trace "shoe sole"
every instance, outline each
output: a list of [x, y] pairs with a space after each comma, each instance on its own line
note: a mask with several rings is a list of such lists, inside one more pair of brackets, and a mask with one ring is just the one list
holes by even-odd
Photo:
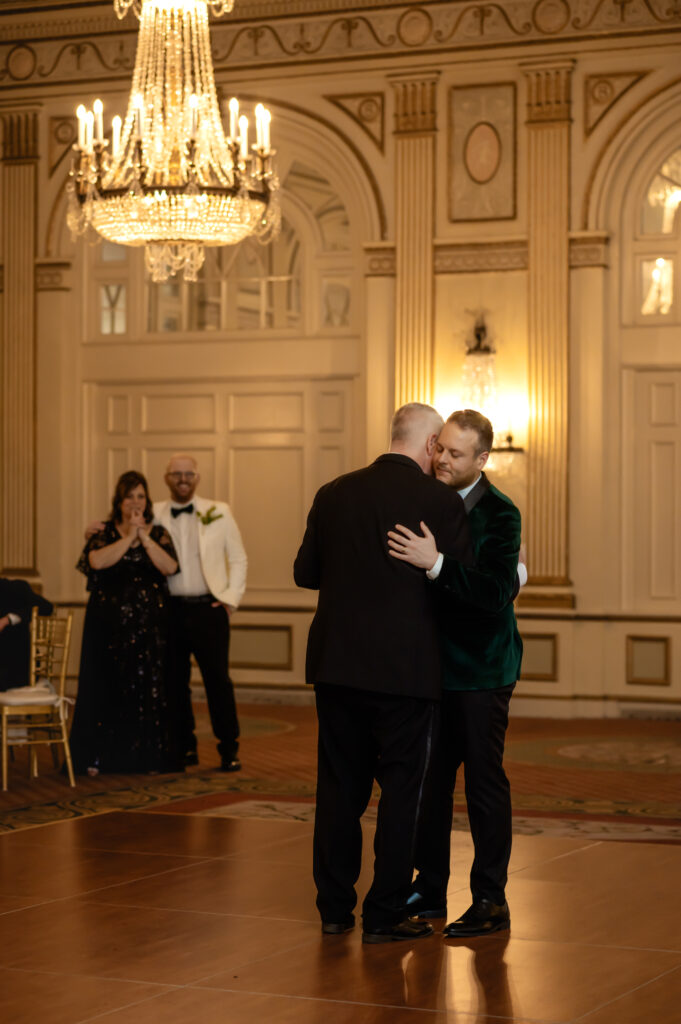
[[465, 938], [485, 936], [501, 931], [510, 929], [510, 921], [506, 921], [492, 927], [483, 929], [452, 932], [445, 930], [443, 934], [445, 938]]
[[367, 944], [379, 944], [397, 941], [413, 941], [431, 936], [435, 933], [432, 930], [422, 935], [414, 936], [406, 936], [387, 934], [377, 934], [363, 933], [362, 938], [362, 943]]
[[322, 924], [322, 933], [326, 935], [338, 935], [345, 934], [353, 930], [355, 926], [353, 923], [346, 926], [333, 924], [327, 925]]

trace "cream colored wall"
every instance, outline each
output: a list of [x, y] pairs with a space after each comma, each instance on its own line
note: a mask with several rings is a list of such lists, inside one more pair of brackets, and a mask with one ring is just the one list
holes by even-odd
[[[300, 686], [313, 594], [296, 590], [287, 573], [315, 488], [332, 474], [362, 464], [384, 449], [395, 396], [431, 398], [444, 414], [459, 404], [461, 363], [474, 309], [484, 308], [497, 353], [499, 387], [515, 441], [526, 449], [496, 482], [520, 504], [535, 580], [522, 595], [518, 618], [529, 643], [515, 710], [556, 714], [620, 714], [632, 703], [681, 705], [680, 555], [670, 540], [681, 481], [678, 402], [681, 349], [678, 323], [649, 325], [630, 315], [638, 208], [646, 183], [665, 155], [681, 144], [678, 126], [681, 16], [647, 8], [622, 24], [615, 0], [562, 16], [563, 5], [521, 3], [475, 27], [475, 4], [355, 5], [355, 28], [344, 22], [346, 4], [241, 2], [233, 19], [213, 23], [214, 45], [218, 86], [271, 105], [281, 177], [295, 158], [323, 173], [344, 203], [350, 224], [354, 317], [351, 329], [339, 334], [319, 329], [312, 307], [299, 335], [148, 337], [143, 329], [145, 291], [134, 265], [129, 280], [137, 328], [123, 340], [97, 338], [92, 331], [93, 253], [69, 239], [64, 222], [69, 135], [75, 104], [101, 94], [107, 110], [125, 105], [129, 75], [113, 59], [133, 53], [132, 26], [95, 7], [72, 17], [47, 2], [41, 16], [0, 15], [0, 116], [27, 118], [38, 127], [36, 148], [5, 154], [0, 176], [3, 211], [13, 208], [8, 186], [26, 165], [35, 170], [35, 236], [16, 238], [1, 224], [5, 284], [0, 301], [4, 375], [3, 467], [11, 466], [10, 437], [27, 438], [25, 463], [13, 470], [36, 513], [27, 527], [18, 508], [3, 498], [3, 571], [38, 575], [48, 595], [69, 603], [84, 600], [82, 583], [74, 569], [85, 520], [104, 511], [114, 475], [129, 462], [145, 468], [158, 497], [163, 460], [174, 447], [195, 449], [203, 459], [205, 492], [232, 502], [245, 533], [253, 567], [244, 609], [235, 621], [234, 677], [246, 685]], [[452, 219], [451, 189], [475, 196], [467, 166], [451, 142], [467, 101], [493, 104], [503, 134], [512, 123], [516, 140], [503, 151], [491, 216], [465, 210]], [[639, 421], [647, 387], [663, 388], [670, 422]], [[325, 259], [308, 225], [308, 285]], [[20, 285], [8, 266], [30, 249], [35, 269]], [[561, 79], [551, 110], [536, 97], [554, 75]], [[419, 110], [407, 109], [411, 89], [432, 83]], [[85, 29], [90, 35], [79, 58], [68, 49], [69, 39]], [[20, 352], [35, 345], [35, 389]], [[18, 367], [22, 401], [9, 392], [8, 368]], [[16, 560], [34, 537], [37, 558], [31, 567]], [[663, 485], [642, 488], [656, 457]], [[20, 316], [19, 299], [35, 310], [35, 328]], [[254, 21], [263, 30], [259, 44], [248, 31]]]

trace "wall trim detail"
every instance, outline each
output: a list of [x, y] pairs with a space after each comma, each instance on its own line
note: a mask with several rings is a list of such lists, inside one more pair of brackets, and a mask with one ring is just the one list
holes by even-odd
[[569, 242], [569, 268], [596, 267], [609, 268], [609, 245], [610, 237], [607, 233], [595, 232], [575, 232], [570, 235]]
[[370, 277], [394, 277], [396, 273], [396, 258], [395, 247], [391, 243], [384, 246], [373, 245], [364, 247], [365, 261], [364, 275]]
[[66, 291], [71, 291], [72, 285], [70, 279], [71, 263], [63, 261], [36, 261], [35, 270], [35, 288], [37, 292]]
[[434, 270], [436, 274], [463, 273], [497, 271], [526, 270], [528, 266], [528, 248], [526, 239], [512, 239], [505, 241], [473, 243], [459, 243], [435, 242]]

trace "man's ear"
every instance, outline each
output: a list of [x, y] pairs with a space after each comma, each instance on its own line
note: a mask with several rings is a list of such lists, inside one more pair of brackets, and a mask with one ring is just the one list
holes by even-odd
[[479, 460], [479, 467], [482, 471], [486, 465], [489, 458], [490, 452], [482, 452], [478, 458]]
[[434, 433], [427, 439], [426, 446], [426, 451], [428, 456], [432, 456], [434, 451], [438, 436], [438, 433]]

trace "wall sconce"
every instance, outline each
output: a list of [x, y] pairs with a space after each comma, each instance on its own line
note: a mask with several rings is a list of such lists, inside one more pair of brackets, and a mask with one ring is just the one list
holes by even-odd
[[513, 436], [509, 428], [508, 410], [503, 414], [497, 391], [495, 357], [496, 353], [491, 341], [485, 319], [485, 310], [466, 311], [475, 318], [471, 336], [466, 341], [466, 354], [464, 358], [462, 372], [462, 389], [463, 407], [478, 410], [488, 417], [494, 426], [499, 428], [495, 436], [495, 444], [490, 454], [488, 466], [491, 471], [501, 474], [509, 472], [516, 456], [524, 453], [524, 449], [513, 444]]

